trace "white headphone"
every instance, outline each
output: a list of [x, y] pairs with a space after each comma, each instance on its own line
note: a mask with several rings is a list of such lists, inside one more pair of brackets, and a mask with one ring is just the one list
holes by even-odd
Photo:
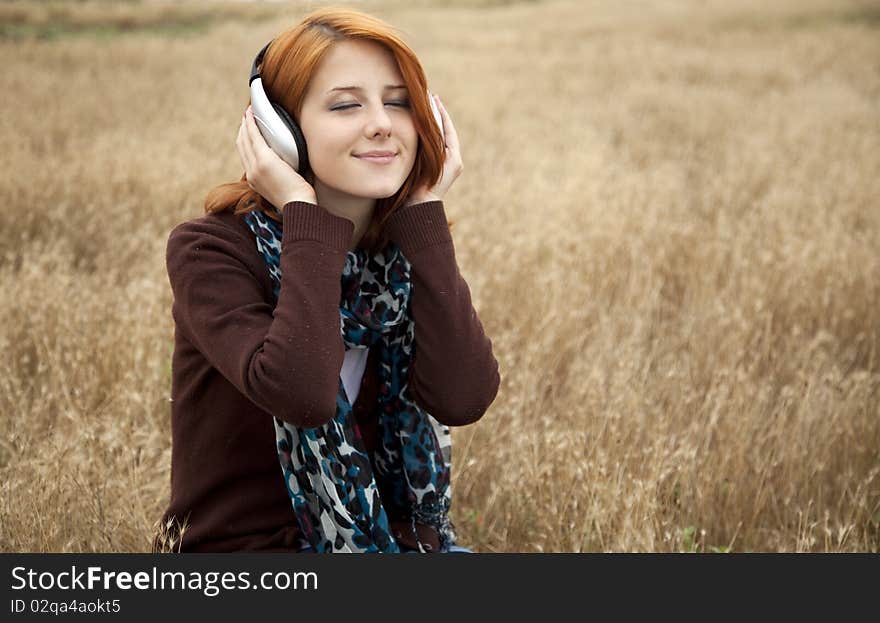
[[[262, 84], [259, 68], [266, 51], [272, 42], [270, 41], [257, 55], [252, 65], [249, 82], [252, 109], [257, 126], [269, 146], [296, 171], [302, 174], [309, 169], [308, 155], [306, 142], [301, 130], [293, 118], [283, 107], [268, 99]], [[440, 130], [441, 136], [445, 136], [441, 114], [429, 90], [428, 97], [437, 126]]]

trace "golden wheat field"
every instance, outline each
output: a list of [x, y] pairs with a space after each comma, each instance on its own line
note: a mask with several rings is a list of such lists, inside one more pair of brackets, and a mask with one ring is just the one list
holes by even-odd
[[[880, 3], [836, 0], [741, 1], [708, 0], [505, 2], [386, 1], [337, 3], [371, 12], [401, 29], [456, 123], [466, 169], [445, 200], [460, 266], [501, 368], [503, 385], [481, 421], [453, 431], [453, 519], [461, 544], [481, 552], [880, 551]], [[321, 3], [6, 2], [0, 4], [2, 75], [0, 223], [0, 550], [8, 552], [146, 552], [170, 491], [170, 364], [174, 330], [164, 248], [172, 226], [201, 214], [208, 189], [242, 175], [234, 141], [248, 97], [245, 81], [254, 55], [267, 41]]]

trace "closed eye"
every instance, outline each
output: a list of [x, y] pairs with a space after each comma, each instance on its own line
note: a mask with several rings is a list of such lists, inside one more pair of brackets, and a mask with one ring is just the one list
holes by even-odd
[[[403, 108], [409, 108], [409, 101], [394, 101], [392, 102], [387, 102], [386, 104]], [[359, 104], [352, 104], [342, 105], [329, 109], [332, 111], [338, 111], [345, 110], [359, 106]]]

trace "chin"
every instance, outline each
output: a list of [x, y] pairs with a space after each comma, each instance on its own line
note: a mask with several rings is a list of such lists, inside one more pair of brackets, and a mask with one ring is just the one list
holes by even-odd
[[379, 199], [384, 199], [389, 198], [393, 196], [401, 189], [399, 185], [396, 189], [390, 191], [382, 192], [377, 194], [372, 198]]
[[373, 199], [383, 199], [391, 197], [399, 191], [403, 184], [402, 183], [395, 186], [376, 187], [362, 188], [353, 190], [350, 194], [361, 197]]

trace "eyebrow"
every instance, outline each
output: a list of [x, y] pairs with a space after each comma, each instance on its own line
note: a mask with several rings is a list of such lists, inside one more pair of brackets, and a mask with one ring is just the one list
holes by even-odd
[[[337, 91], [358, 91], [362, 92], [364, 90], [363, 87], [357, 86], [339, 86], [341, 87], [336, 87], [327, 92], [327, 95]], [[406, 85], [385, 85], [385, 90], [407, 89]]]

